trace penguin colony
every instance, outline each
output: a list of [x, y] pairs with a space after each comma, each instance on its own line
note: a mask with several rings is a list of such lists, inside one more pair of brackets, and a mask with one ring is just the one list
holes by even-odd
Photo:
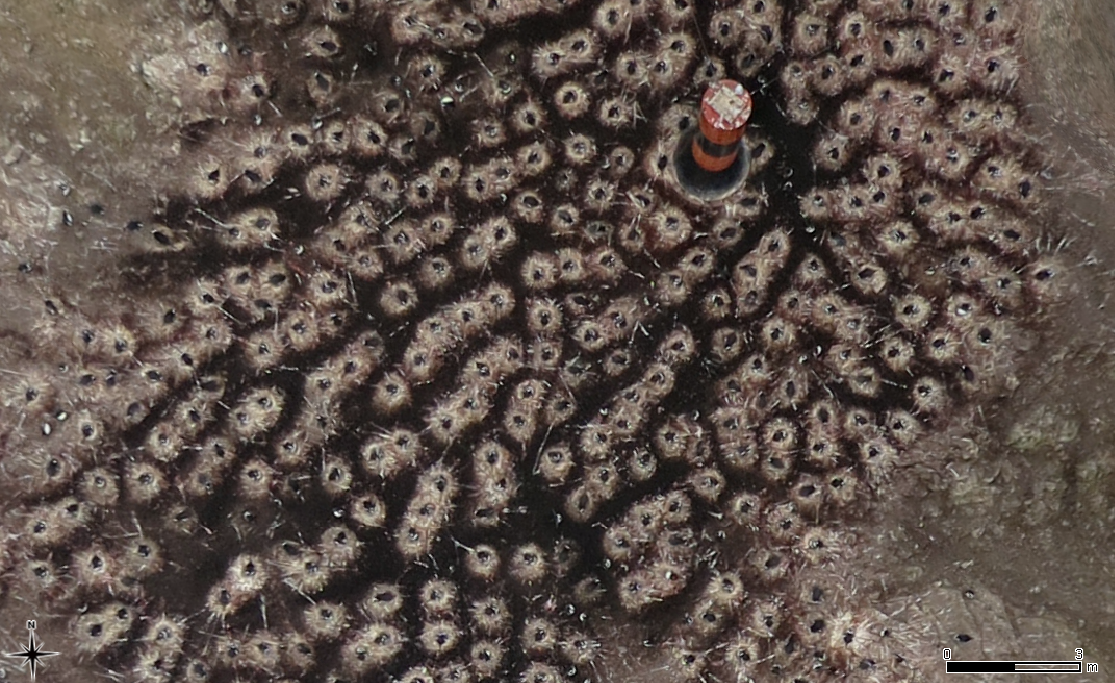
[[[1019, 7], [1005, 0], [757, 0], [699, 3], [692, 0], [258, 0], [193, 8], [226, 25], [229, 40], [183, 58], [183, 92], [220, 114], [189, 125], [181, 165], [168, 172], [166, 202], [120, 228], [129, 246], [120, 285], [137, 291], [134, 309], [89, 315], [59, 298], [45, 300], [36, 356], [2, 392], [3, 467], [20, 492], [4, 522], [3, 589], [68, 622], [85, 657], [132, 681], [355, 681], [556, 683], [607, 680], [621, 651], [665, 661], [673, 681], [916, 681], [916, 672], [879, 621], [855, 606], [838, 560], [856, 538], [849, 532], [922, 433], [945, 424], [958, 406], [993, 397], [1009, 383], [1012, 331], [1058, 296], [1061, 266], [1038, 249], [1042, 168], [1017, 107]], [[687, 196], [671, 174], [670, 158], [708, 82], [727, 76], [744, 82], [756, 100], [747, 138], [753, 163], [747, 182], [726, 200], [707, 204]]]

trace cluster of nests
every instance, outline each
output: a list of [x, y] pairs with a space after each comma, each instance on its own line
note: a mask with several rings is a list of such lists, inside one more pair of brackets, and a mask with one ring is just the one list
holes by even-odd
[[[475, 0], [469, 3], [262, 0], [218, 9], [232, 38], [183, 62], [184, 92], [224, 108], [221, 118], [197, 127], [168, 202], [149, 218], [126, 225], [137, 280], [164, 272], [187, 284], [121, 313], [89, 315], [50, 299], [37, 344], [58, 352], [4, 389], [5, 469], [22, 493], [6, 521], [5, 588], [52, 614], [76, 613], [71, 625], [84, 654], [132, 681], [377, 680], [425, 682], [593, 680], [621, 658], [611, 624], [644, 621], [635, 641], [655, 642], [677, 680], [902, 680], [916, 674], [870, 613], [843, 594], [837, 561], [850, 539], [840, 522], [859, 515], [919, 434], [964, 403], [994, 393], [1008, 377], [1011, 327], [1057, 295], [1062, 271], [1038, 250], [1031, 219], [1040, 205], [1040, 166], [1017, 125], [1017, 7], [1002, 0], [839, 0], [694, 3], [689, 0]], [[707, 82], [730, 75], [754, 90], [750, 178], [732, 197], [714, 204], [694, 200], [677, 186], [669, 161]]]

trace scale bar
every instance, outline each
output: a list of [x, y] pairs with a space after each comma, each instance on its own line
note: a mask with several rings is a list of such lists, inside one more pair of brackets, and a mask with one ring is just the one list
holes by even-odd
[[1080, 674], [1083, 670], [1081, 661], [951, 661], [946, 661], [946, 673], [996, 673], [1019, 672], [1075, 672]]

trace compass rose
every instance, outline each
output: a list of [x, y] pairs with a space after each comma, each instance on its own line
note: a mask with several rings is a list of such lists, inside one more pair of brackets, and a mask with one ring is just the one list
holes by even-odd
[[61, 654], [57, 652], [42, 650], [42, 645], [36, 642], [34, 633], [36, 625], [35, 620], [27, 620], [27, 626], [29, 637], [28, 645], [22, 645], [23, 651], [18, 653], [7, 653], [3, 656], [15, 658], [21, 658], [24, 660], [20, 668], [28, 667], [30, 670], [31, 680], [35, 681], [36, 671], [37, 667], [42, 659]]

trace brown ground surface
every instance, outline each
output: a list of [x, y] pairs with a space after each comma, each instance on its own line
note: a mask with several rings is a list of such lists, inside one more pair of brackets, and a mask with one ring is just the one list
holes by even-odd
[[[1109, 555], [1115, 529], [1115, 317], [1107, 302], [1115, 291], [1115, 197], [1107, 193], [1115, 178], [1115, 7], [1107, 0], [1030, 0], [1027, 43], [1030, 67], [1025, 83], [1034, 130], [1049, 157], [1052, 210], [1048, 228], [1065, 239], [1054, 244], [1076, 268], [1077, 295], [1052, 314], [1031, 345], [1018, 392], [1002, 404], [972, 416], [956, 434], [942, 434], [925, 448], [953, 460], [943, 476], [911, 465], [900, 492], [865, 531], [864, 565], [886, 579], [864, 583], [861, 589], [923, 645], [925, 680], [945, 680], [939, 648], [952, 646], [955, 659], [1069, 659], [1077, 646], [1102, 669], [1093, 677], [1026, 677], [1025, 681], [1107, 681], [1115, 665], [1115, 571]], [[0, 330], [25, 329], [45, 293], [60, 294], [83, 306], [113, 303], [98, 291], [98, 274], [119, 250], [119, 226], [157, 197], [157, 167], [177, 150], [173, 124], [191, 116], [179, 108], [173, 90], [174, 56], [188, 50], [213, 50], [221, 35], [217, 29], [186, 29], [176, 0], [0, 0], [0, 250]], [[6, 652], [25, 637], [18, 599], [0, 612], [0, 639]], [[42, 632], [51, 648], [66, 649], [64, 634]], [[40, 673], [40, 680], [67, 680], [57, 668]], [[979, 649], [955, 640], [962, 633], [973, 634]], [[73, 227], [59, 227], [63, 209], [73, 214]], [[10, 369], [0, 337], [0, 373]], [[0, 668], [0, 677], [18, 680], [22, 673]], [[95, 204], [109, 208], [101, 217]]]
[[[1030, 346], [1017, 393], [1000, 405], [972, 417], [957, 434], [943, 435], [925, 446], [937, 457], [946, 452], [953, 461], [944, 477], [910, 470], [909, 491], [880, 513], [874, 557], [889, 568], [884, 595], [894, 596], [893, 607], [929, 620], [939, 637], [938, 647], [952, 646], [954, 659], [1070, 659], [1076, 646], [1085, 649], [1085, 660], [1100, 663], [1100, 676], [1050, 676], [1048, 680], [1108, 680], [1115, 669], [1115, 581], [1110, 551], [1115, 525], [1115, 322], [1110, 300], [1115, 291], [1115, 193], [1115, 112], [1115, 6], [1105, 0], [1055, 0], [1030, 3], [1026, 49], [1030, 67], [1023, 83], [1033, 130], [1050, 161], [1051, 210], [1047, 228], [1062, 239], [1049, 245], [1075, 267], [1075, 293], [1050, 316]], [[978, 634], [979, 650], [958, 644], [954, 636], [960, 633]], [[896, 558], [905, 566], [894, 571]], [[987, 680], [1009, 680], [1000, 674]], [[1030, 674], [1024, 681], [1043, 680]]]

